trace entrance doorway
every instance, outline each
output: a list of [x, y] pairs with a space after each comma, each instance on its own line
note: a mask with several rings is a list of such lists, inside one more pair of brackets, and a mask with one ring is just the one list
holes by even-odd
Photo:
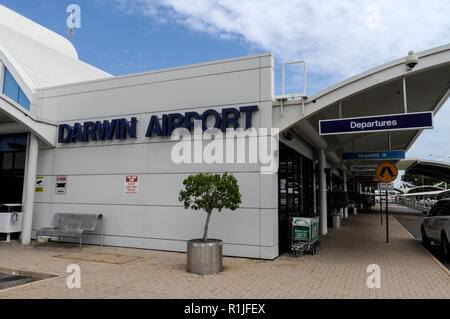
[[279, 216], [278, 220], [279, 226], [279, 255], [290, 250], [290, 245], [292, 217], [314, 217], [314, 206], [313, 195], [314, 189], [313, 176], [314, 172], [313, 165], [313, 161], [303, 156], [291, 148], [280, 142], [280, 153], [278, 178], [279, 184]]
[[26, 158], [27, 134], [18, 134], [14, 135], [0, 135], [0, 204], [13, 203], [22, 203], [25, 164]]

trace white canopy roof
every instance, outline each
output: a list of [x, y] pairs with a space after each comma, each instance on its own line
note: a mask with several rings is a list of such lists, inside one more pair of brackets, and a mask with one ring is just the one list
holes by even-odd
[[[418, 66], [411, 70], [406, 67], [404, 57], [374, 68], [352, 77], [303, 100], [295, 99], [284, 101], [282, 110], [280, 101], [274, 102], [273, 117], [274, 127], [278, 127], [282, 131], [291, 130], [307, 139], [315, 148], [325, 150], [328, 159], [332, 161], [335, 166], [344, 168], [350, 161], [341, 162], [341, 153], [346, 152], [383, 151], [388, 149], [407, 151], [423, 130], [418, 129], [387, 132], [370, 132], [355, 134], [319, 135], [319, 120], [399, 114], [405, 113], [404, 95], [406, 95], [408, 113], [432, 111], [434, 116], [450, 95], [450, 43], [442, 46], [417, 53], [419, 60]], [[351, 164], [371, 164], [370, 160], [364, 161], [352, 161]], [[403, 89], [403, 77], [405, 81], [406, 90]]]
[[0, 59], [14, 77], [30, 100], [36, 89], [58, 85], [91, 80], [108, 77], [111, 75], [79, 60], [77, 53], [71, 42], [59, 35], [1, 5], [0, 6]]
[[[18, 83], [33, 106], [37, 89], [110, 77], [111, 75], [79, 60], [78, 55], [72, 43], [63, 37], [1, 5], [0, 6], [0, 61], [9, 71]], [[57, 128], [56, 123], [50, 123], [38, 117], [32, 106], [29, 112], [6, 96], [0, 91], [0, 134], [6, 134], [26, 132], [32, 132], [47, 144], [52, 146], [56, 144]]]

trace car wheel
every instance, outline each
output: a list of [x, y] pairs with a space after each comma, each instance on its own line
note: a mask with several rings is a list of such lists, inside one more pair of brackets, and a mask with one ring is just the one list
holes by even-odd
[[421, 229], [422, 238], [422, 242], [423, 246], [427, 247], [426, 248], [430, 247], [430, 242], [427, 236], [423, 227]]
[[449, 242], [444, 232], [441, 237], [441, 245], [443, 253], [445, 256], [449, 256], [450, 252], [449, 253], [450, 248], [449, 246]]

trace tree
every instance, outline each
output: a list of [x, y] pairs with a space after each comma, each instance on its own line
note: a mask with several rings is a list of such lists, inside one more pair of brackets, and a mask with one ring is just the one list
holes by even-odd
[[342, 190], [333, 190], [335, 191], [331, 191], [331, 198], [332, 204], [334, 208], [339, 209], [347, 207], [349, 203], [349, 194], [346, 192]]
[[199, 173], [199, 174], [190, 176], [183, 181], [185, 189], [180, 191], [178, 200], [184, 202], [185, 209], [204, 210], [207, 214], [204, 231], [203, 241], [207, 241], [209, 221], [213, 210], [216, 209], [220, 212], [224, 209], [229, 209], [233, 211], [237, 209], [241, 203], [241, 196], [236, 178], [232, 174], [224, 173], [223, 175], [217, 174], [212, 174]]

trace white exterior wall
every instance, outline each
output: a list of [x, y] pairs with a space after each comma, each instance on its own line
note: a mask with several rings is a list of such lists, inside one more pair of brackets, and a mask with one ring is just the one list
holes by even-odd
[[[171, 160], [171, 150], [174, 144], [169, 137], [144, 137], [151, 116], [171, 113], [195, 111], [201, 114], [204, 110], [215, 109], [220, 112], [223, 108], [258, 105], [259, 111], [253, 113], [253, 128], [272, 128], [273, 70], [273, 55], [266, 54], [222, 61], [52, 88], [39, 91], [37, 98], [38, 116], [60, 124], [120, 118], [138, 117], [137, 139], [81, 142], [66, 144], [58, 144], [56, 148], [40, 148], [37, 175], [45, 176], [44, 193], [36, 193], [35, 200], [33, 229], [49, 225], [52, 215], [57, 212], [102, 213], [105, 221], [105, 244], [109, 245], [179, 251], [186, 251], [186, 240], [202, 237], [206, 214], [192, 211], [186, 211], [177, 198], [184, 178], [191, 174], [199, 172], [231, 172], [236, 176], [242, 195], [242, 205], [236, 212], [214, 213], [211, 220], [209, 237], [223, 239], [225, 255], [270, 259], [278, 257], [278, 186], [277, 175], [261, 175], [259, 164], [174, 164]], [[124, 174], [140, 174], [139, 195], [134, 197], [124, 197], [123, 192]], [[68, 175], [67, 195], [55, 195], [55, 180], [58, 175]], [[99, 243], [99, 236], [86, 236], [88, 242]], [[245, 128], [245, 118], [241, 112], [241, 126]]]

